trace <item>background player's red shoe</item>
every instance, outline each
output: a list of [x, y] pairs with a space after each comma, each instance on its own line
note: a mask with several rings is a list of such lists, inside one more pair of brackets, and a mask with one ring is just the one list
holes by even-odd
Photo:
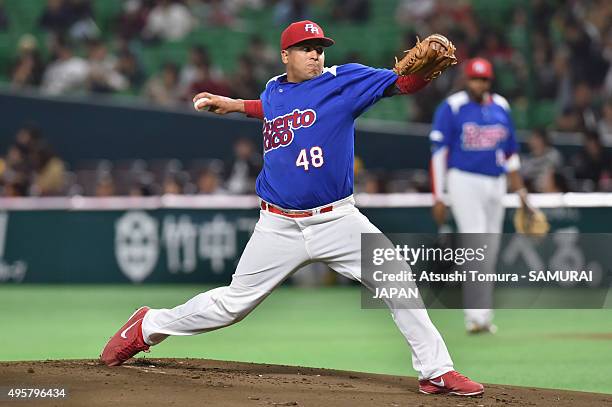
[[149, 349], [149, 345], [144, 342], [142, 331], [142, 322], [145, 315], [149, 310], [149, 307], [144, 306], [135, 311], [128, 320], [108, 342], [100, 355], [100, 359], [108, 366], [116, 366], [120, 365], [138, 353]]
[[465, 396], [474, 396], [484, 394], [484, 388], [482, 384], [475, 382], [455, 371], [450, 371], [436, 378], [428, 379], [419, 381], [419, 392], [427, 394], [449, 394]]

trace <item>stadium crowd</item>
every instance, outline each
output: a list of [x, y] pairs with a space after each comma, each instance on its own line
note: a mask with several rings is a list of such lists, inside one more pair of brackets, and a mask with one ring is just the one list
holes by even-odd
[[[490, 59], [496, 67], [495, 88], [518, 110], [533, 101], [549, 101], [554, 110], [550, 120], [531, 130], [523, 160], [523, 171], [531, 190], [543, 192], [611, 190], [612, 164], [608, 148], [612, 145], [612, 1], [531, 0], [527, 9], [522, 3], [500, 2], [511, 5], [505, 18], [498, 21], [488, 21], [476, 11], [475, 1], [397, 0], [392, 19], [404, 30], [402, 49], [411, 48], [417, 35], [423, 37], [433, 32], [447, 33], [457, 47], [459, 61], [478, 55]], [[291, 21], [313, 17], [313, 9], [326, 2], [327, 20], [341, 24], [365, 24], [373, 19], [373, 0], [126, 0], [117, 14], [112, 17], [111, 34], [102, 31], [91, 0], [49, 0], [36, 22], [38, 29], [46, 33], [43, 40], [30, 33], [23, 33], [16, 45], [15, 57], [7, 73], [11, 88], [15, 90], [35, 88], [48, 95], [79, 94], [124, 94], [137, 95], [152, 105], [190, 108], [191, 95], [203, 91], [247, 99], [257, 98], [267, 79], [282, 71], [276, 48], [255, 32], [235, 62], [233, 72], [224, 71], [212, 58], [204, 45], [193, 43], [182, 64], [168, 61], [157, 71], [148, 76], [140, 54], [143, 49], [181, 40], [198, 28], [211, 27], [244, 31], [243, 10], [268, 10], [279, 28]], [[114, 163], [102, 162], [87, 168], [66, 169], [66, 164], [53, 153], [37, 128], [30, 126], [19, 131], [5, 154], [0, 166], [4, 195], [37, 195], [82, 194], [91, 195], [219, 192], [242, 193], [252, 192], [252, 179], [262, 162], [257, 149], [246, 141], [236, 147], [235, 168], [222, 161], [193, 165], [172, 160], [158, 165], [137, 160], [123, 168]], [[461, 69], [453, 69], [414, 96], [412, 121], [429, 122], [436, 106], [443, 98], [461, 86]], [[407, 182], [397, 182], [384, 172], [358, 170], [358, 190], [373, 192], [428, 190], [427, 177], [419, 170], [409, 173]], [[554, 146], [551, 130], [583, 133], [582, 151], [565, 157]], [[388, 67], [389, 56], [381, 55], [379, 60], [364, 60], [360, 50], [349, 49], [343, 56], [347, 60]], [[0, 31], [10, 29], [11, 20], [5, 4], [0, 0]], [[116, 172], [125, 170], [129, 172], [130, 185], [117, 185]], [[89, 170], [94, 176], [81, 175]]]
[[[84, 92], [110, 93], [123, 92], [140, 95], [154, 103], [162, 105], [180, 105], [190, 100], [193, 93], [204, 90], [241, 98], [256, 98], [267, 80], [282, 70], [275, 48], [255, 33], [233, 65], [233, 72], [224, 71], [212, 60], [206, 47], [194, 44], [182, 65], [166, 62], [158, 72], [145, 76], [140, 50], [166, 42], [178, 42], [198, 27], [226, 27], [229, 33], [244, 28], [240, 16], [244, 9], [269, 9], [275, 23], [281, 27], [289, 21], [311, 17], [314, 4], [328, 3], [328, 21], [347, 24], [365, 24], [372, 18], [370, 0], [125, 0], [120, 13], [112, 17], [111, 34], [100, 31], [91, 0], [49, 0], [38, 20], [38, 28], [48, 34], [43, 45], [33, 34], [24, 33], [17, 44], [16, 57], [8, 73], [13, 88], [36, 87], [49, 94]], [[550, 101], [555, 114], [548, 126], [563, 131], [595, 130], [601, 133], [605, 145], [612, 145], [612, 3], [604, 0], [575, 1], [569, 0], [532, 0], [529, 10], [520, 2], [507, 10], [510, 14], [502, 21], [486, 21], [475, 11], [471, 1], [396, 0], [395, 23], [404, 29], [402, 49], [411, 48], [417, 35], [423, 37], [433, 32], [444, 32], [456, 43], [459, 61], [478, 55], [491, 59], [497, 69], [495, 88], [519, 109], [528, 103], [528, 98]], [[460, 84], [460, 69], [455, 69], [416, 96], [412, 121], [429, 122], [436, 104]], [[363, 61], [374, 65], [388, 66], [392, 56], [381, 54], [378, 60]], [[12, 23], [0, 6], [0, 31]], [[358, 49], [341, 54], [348, 60], [363, 59]]]
[[[114, 162], [107, 160], [91, 160], [78, 163], [72, 168], [54, 152], [40, 130], [35, 125], [27, 125], [18, 130], [12, 142], [0, 160], [0, 195], [12, 197], [19, 196], [56, 196], [65, 195], [110, 196], [118, 195], [143, 196], [170, 194], [254, 194], [255, 179], [261, 169], [263, 160], [260, 151], [249, 138], [240, 138], [234, 143], [233, 155], [224, 161], [219, 159], [182, 161], [174, 158], [149, 160], [137, 159]], [[602, 144], [598, 134], [590, 131], [583, 134], [584, 144], [579, 150], [568, 156], [559, 151], [550, 141], [549, 131], [537, 129], [531, 132], [527, 140], [527, 150], [522, 156], [522, 174], [530, 191], [551, 193], [576, 191], [581, 192], [612, 191], [612, 154]], [[355, 157], [355, 192], [377, 193], [396, 192], [429, 192], [430, 184], [427, 171], [423, 169], [407, 169], [403, 171], [388, 172], [383, 169], [365, 169], [361, 158]]]
[[112, 162], [108, 160], [91, 160], [78, 163], [73, 169], [53, 152], [40, 130], [32, 124], [19, 129], [6, 153], [0, 160], [0, 185], [3, 197], [79, 195], [104, 197], [117, 195], [144, 196], [171, 194], [243, 194], [254, 193], [255, 179], [262, 167], [262, 157], [252, 141], [246, 138], [240, 138], [234, 143], [233, 156], [224, 161], [216, 159], [210, 160], [197, 160], [186, 163], [176, 159], [156, 159], [147, 161], [140, 159]]

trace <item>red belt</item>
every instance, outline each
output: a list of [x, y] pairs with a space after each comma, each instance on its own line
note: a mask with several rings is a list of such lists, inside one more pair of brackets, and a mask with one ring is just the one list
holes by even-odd
[[333, 211], [333, 206], [328, 206], [317, 210], [299, 211], [286, 211], [272, 205], [266, 202], [262, 201], [261, 204], [261, 210], [268, 210], [269, 212], [284, 216], [291, 218], [299, 218], [310, 217], [318, 213], [324, 213]]

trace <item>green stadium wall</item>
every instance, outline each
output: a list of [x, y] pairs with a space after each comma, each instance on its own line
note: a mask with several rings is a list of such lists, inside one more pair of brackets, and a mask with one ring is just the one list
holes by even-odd
[[[164, 209], [150, 210], [20, 210], [0, 212], [0, 283], [228, 283], [258, 218], [258, 211], [254, 209]], [[376, 225], [386, 233], [432, 233], [436, 230], [427, 207], [397, 208], [383, 208], [369, 207], [361, 210]], [[609, 208], [559, 208], [545, 210], [551, 222], [553, 231], [576, 231], [594, 233], [611, 232], [612, 219], [609, 215]], [[511, 232], [512, 209], [507, 209], [505, 231]]]

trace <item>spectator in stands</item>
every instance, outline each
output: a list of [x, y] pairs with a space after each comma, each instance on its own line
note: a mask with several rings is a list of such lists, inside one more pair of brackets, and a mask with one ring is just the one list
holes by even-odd
[[612, 98], [608, 98], [604, 104], [602, 108], [602, 116], [597, 125], [598, 131], [601, 136], [602, 142], [606, 147], [612, 147]]
[[194, 82], [192, 82], [186, 95], [184, 96], [186, 100], [191, 100], [191, 97], [196, 94], [204, 91], [223, 96], [230, 96], [232, 92], [227, 83], [223, 80], [219, 80], [212, 77], [210, 67], [206, 65], [197, 66], [196, 73]]
[[6, 177], [4, 181], [3, 196], [8, 197], [23, 197], [28, 196], [29, 192], [29, 186], [27, 180], [20, 174], [16, 174], [14, 173]]
[[171, 174], [167, 174], [163, 182], [162, 191], [163, 194], [183, 194], [184, 192], [185, 180], [180, 175], [180, 173], [173, 173]]
[[15, 145], [23, 151], [29, 156], [37, 147], [41, 142], [41, 132], [39, 128], [33, 124], [27, 124], [19, 129], [16, 134], [15, 139]]
[[157, 0], [153, 8], [148, 15], [146, 25], [144, 29], [144, 38], [150, 41], [176, 41], [181, 39], [191, 32], [194, 27], [194, 21], [189, 9], [179, 1], [173, 0]]
[[35, 126], [27, 125], [18, 130], [13, 144], [9, 147], [5, 161], [6, 167], [11, 169], [16, 172], [25, 174], [29, 180], [32, 170], [32, 156], [37, 147], [40, 142], [40, 132]]
[[9, 20], [7, 15], [6, 12], [4, 4], [4, 0], [0, 0], [0, 31], [4, 31], [8, 30], [9, 26]]
[[610, 67], [607, 74], [602, 91], [603, 95], [608, 98], [612, 97], [612, 27], [610, 30], [611, 34], [607, 37], [609, 38], [607, 42], [608, 44], [604, 52], [610, 64]]
[[542, 190], [538, 192], [549, 193], [565, 193], [570, 192], [569, 182], [566, 176], [562, 173], [558, 171], [554, 170], [548, 170], [544, 173], [543, 181], [544, 179]]
[[141, 0], [126, 0], [123, 5], [123, 12], [117, 17], [116, 26], [116, 30], [121, 38], [128, 41], [139, 38], [147, 23], [148, 9]]
[[563, 40], [570, 53], [572, 77], [579, 81], [586, 81], [588, 85], [597, 87], [602, 84], [608, 68], [608, 64], [603, 57], [601, 52], [590, 37], [585, 28], [586, 21], [580, 21], [586, 17], [582, 16], [569, 15], [565, 20], [562, 27]]
[[6, 156], [3, 160], [3, 167], [5, 170], [11, 170], [16, 173], [21, 173], [29, 176], [31, 169], [28, 150], [21, 145], [15, 143], [10, 145], [7, 151]]
[[[521, 55], [508, 45], [507, 40], [504, 34], [490, 29], [482, 34], [482, 44], [478, 47], [481, 49], [478, 53], [493, 62], [496, 69], [495, 87], [501, 91], [506, 97], [511, 98], [521, 97], [525, 95], [524, 87], [520, 85], [526, 83], [528, 73]], [[501, 81], [503, 72], [506, 76], [512, 80]]]
[[548, 0], [531, 0], [531, 4], [533, 16], [534, 20], [540, 22], [551, 21], [555, 12], [557, 5], [552, 3]]
[[191, 85], [196, 81], [199, 67], [208, 67], [211, 77], [217, 80], [223, 80], [223, 72], [219, 67], [213, 66], [211, 59], [208, 52], [207, 48], [201, 45], [195, 45], [190, 48], [187, 61], [180, 71], [180, 87], [184, 94], [188, 93]]
[[[568, 106], [572, 105], [573, 99], [572, 88], [574, 84], [572, 78], [570, 66], [569, 54], [565, 48], [556, 48], [553, 54], [552, 66], [554, 71], [554, 74], [557, 79], [555, 102], [559, 109], [559, 115], [568, 110]], [[558, 120], [558, 116], [554, 119]]]
[[48, 144], [44, 143], [38, 145], [32, 156], [34, 173], [32, 191], [32, 195], [43, 196], [60, 195], [65, 192], [66, 182], [66, 170], [64, 162], [53, 152]]
[[215, 194], [225, 194], [226, 192], [220, 185], [221, 181], [219, 173], [212, 168], [205, 168], [200, 174], [197, 181], [197, 193], [200, 194], [214, 195]]
[[18, 43], [18, 56], [11, 73], [11, 86], [16, 89], [39, 86], [41, 83], [44, 70], [44, 65], [38, 49], [38, 43], [35, 37], [30, 34], [24, 34], [20, 39]]
[[128, 83], [128, 88], [131, 90], [135, 90], [140, 89], [145, 79], [140, 65], [134, 53], [127, 49], [120, 52], [116, 64], [116, 71], [126, 79]]
[[595, 130], [597, 126], [597, 116], [593, 107], [594, 101], [593, 90], [587, 81], [581, 81], [573, 88], [573, 98], [570, 105], [565, 107], [562, 114], [557, 120], [557, 126], [559, 130], [568, 131], [576, 131], [581, 132], [587, 130]]
[[233, 95], [236, 98], [248, 100], [258, 99], [262, 89], [259, 87], [252, 68], [255, 64], [255, 61], [251, 60], [249, 56], [243, 55], [238, 58], [238, 65], [233, 75], [231, 75], [231, 79], [229, 84]]
[[506, 39], [502, 33], [492, 30], [483, 32], [482, 42], [480, 54], [485, 58], [491, 61], [495, 64], [502, 64], [511, 62], [514, 54], [513, 49], [508, 46]]
[[265, 2], [270, 4], [270, 0], [186, 0], [187, 5], [196, 19], [205, 26], [214, 25], [233, 25], [236, 21], [236, 17], [241, 10], [245, 8], [256, 9], [261, 9]]
[[65, 0], [48, 0], [47, 5], [42, 14], [39, 20], [39, 26], [44, 29], [60, 36], [68, 30], [74, 20], [74, 15], [67, 1]]
[[228, 191], [233, 194], [255, 193], [255, 181], [262, 167], [263, 160], [261, 154], [256, 150], [252, 141], [247, 138], [239, 138], [234, 144], [234, 157], [226, 166], [226, 173], [228, 177], [225, 184]]
[[158, 105], [165, 106], [176, 106], [181, 102], [183, 93], [179, 87], [178, 76], [178, 67], [172, 63], [166, 63], [163, 67], [162, 72], [158, 75], [150, 78], [145, 87], [145, 94], [148, 100]]
[[365, 173], [364, 176], [364, 183], [361, 192], [370, 194], [374, 194], [381, 193], [381, 183], [379, 178], [376, 174], [372, 173]]
[[129, 86], [129, 82], [126, 77], [121, 74], [117, 69], [117, 60], [113, 55], [109, 54], [105, 43], [98, 40], [91, 40], [88, 46], [88, 87], [91, 92], [106, 93], [126, 90]]
[[345, 21], [353, 23], [364, 23], [368, 21], [370, 17], [370, 0], [335, 0], [333, 5], [332, 14], [332, 18], [337, 21]]
[[28, 195], [29, 187], [29, 182], [31, 171], [31, 167], [28, 162], [27, 151], [17, 144], [13, 144], [8, 148], [6, 156], [0, 162], [0, 168], [1, 182], [3, 186], [3, 196], [24, 196]]
[[274, 20], [277, 25], [284, 25], [295, 21], [299, 21], [309, 19], [310, 12], [309, 11], [309, 6], [310, 0], [280, 0], [275, 4], [274, 15]]
[[140, 181], [133, 184], [130, 188], [129, 192], [129, 196], [133, 197], [137, 197], [154, 196], [154, 186], [150, 183]]
[[52, 95], [58, 95], [68, 93], [74, 91], [83, 90], [86, 86], [87, 80], [89, 76], [89, 64], [84, 59], [74, 55], [72, 50], [63, 40], [58, 40], [55, 45], [55, 59], [47, 67], [44, 73], [42, 83], [42, 91]]
[[34, 195], [57, 195], [64, 192], [65, 180], [65, 167], [63, 161], [52, 152], [48, 144], [41, 138], [40, 131], [35, 126], [27, 125], [18, 130], [14, 143], [9, 149], [6, 157], [2, 162], [2, 176], [5, 185], [10, 184], [15, 184], [15, 193], [24, 184], [28, 192]]
[[410, 25], [421, 22], [427, 21], [433, 15], [437, 8], [437, 0], [400, 0], [396, 9], [395, 14], [398, 23], [402, 25]]
[[270, 78], [277, 75], [283, 71], [283, 67], [280, 65], [277, 53], [270, 45], [266, 43], [260, 35], [255, 34], [250, 37], [250, 39], [244, 54], [252, 60], [258, 62], [251, 67], [256, 80], [257, 80], [259, 89], [263, 89]]
[[[534, 38], [529, 39], [530, 34], [528, 14], [526, 8], [519, 5], [514, 8], [513, 13], [512, 23], [507, 33], [507, 37], [515, 50], [524, 55], [528, 52], [529, 43], [530, 39], [533, 43]], [[532, 37], [536, 34], [536, 32], [532, 32]]]
[[100, 197], [108, 197], [117, 195], [114, 181], [112, 176], [110, 172], [103, 172], [98, 175], [95, 190], [95, 196]]
[[533, 69], [535, 77], [535, 94], [538, 99], [554, 99], [557, 93], [558, 83], [557, 69], [551, 69], [554, 65], [552, 44], [545, 32], [535, 32], [532, 38], [533, 46]]
[[32, 124], [28, 124], [19, 129], [16, 134], [14, 145], [19, 151], [22, 158], [15, 161], [20, 164], [11, 164], [19, 171], [27, 173], [28, 177], [35, 168], [35, 157], [36, 153], [44, 143], [39, 128]]
[[100, 37], [100, 31], [95, 21], [91, 0], [68, 0], [68, 6], [72, 15], [73, 20], [70, 25], [69, 34], [70, 37], [75, 40], [88, 40]]
[[528, 189], [532, 192], [543, 192], [545, 185], [547, 174], [560, 169], [563, 163], [563, 158], [560, 152], [551, 145], [547, 132], [543, 129], [536, 129], [532, 131], [528, 141], [529, 153], [521, 158], [521, 174]]
[[[428, 171], [423, 169], [415, 169], [409, 173], [408, 183], [405, 187], [405, 190], [399, 192], [415, 192], [422, 193], [431, 192], [431, 182]], [[387, 177], [384, 178], [387, 179]]]
[[598, 190], [600, 181], [605, 178], [609, 178], [612, 165], [612, 159], [609, 152], [603, 148], [599, 136], [596, 132], [589, 131], [585, 133], [583, 149], [578, 153], [572, 157], [571, 164], [575, 171], [575, 177], [579, 180], [588, 181], [582, 189], [587, 191]]
[[229, 27], [235, 24], [235, 17], [234, 10], [230, 6], [230, 2], [222, 0], [208, 0], [207, 2], [208, 8], [207, 13], [207, 17], [205, 23], [206, 26]]

